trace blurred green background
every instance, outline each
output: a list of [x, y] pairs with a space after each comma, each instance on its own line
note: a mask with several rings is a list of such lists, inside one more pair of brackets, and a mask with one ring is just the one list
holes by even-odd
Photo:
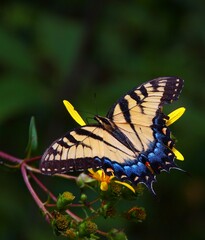
[[[18, 157], [24, 157], [28, 134], [28, 127], [31, 115], [35, 116], [39, 140], [39, 147], [36, 155], [41, 154], [51, 142], [76, 125], [66, 111], [62, 103], [63, 98], [71, 101], [85, 119], [89, 119], [96, 113], [105, 115], [111, 105], [124, 93], [134, 87], [144, 82], [159, 76], [179, 76], [185, 80], [185, 87], [179, 101], [164, 109], [167, 113], [179, 106], [185, 106], [187, 110], [184, 116], [175, 124], [171, 128], [178, 139], [177, 148], [184, 154], [185, 162], [178, 162], [179, 166], [186, 170], [191, 176], [172, 170], [170, 174], [162, 173], [154, 187], [158, 195], [158, 199], [153, 198], [147, 189], [137, 204], [146, 208], [148, 218], [145, 222], [138, 224], [119, 223], [120, 228], [125, 228], [129, 239], [159, 239], [198, 239], [205, 239], [205, 174], [204, 143], [205, 128], [203, 123], [205, 114], [204, 108], [205, 98], [205, 5], [204, 1], [181, 0], [155, 1], [148, 0], [130, 1], [37, 1], [33, 2], [29, 1], [2, 1], [0, 12], [0, 149]], [[44, 220], [24, 184], [20, 172], [11, 172], [1, 168], [0, 179], [0, 239], [23, 239], [27, 240], [42, 239], [62, 239], [54, 236], [50, 227]], [[55, 189], [56, 193], [65, 190], [69, 190], [69, 185], [65, 185], [60, 189]], [[105, 227], [107, 222], [103, 222], [101, 228]]]

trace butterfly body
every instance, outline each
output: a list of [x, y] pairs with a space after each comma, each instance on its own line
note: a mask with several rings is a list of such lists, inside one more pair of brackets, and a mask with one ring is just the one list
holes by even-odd
[[94, 118], [104, 129], [111, 132], [115, 131], [116, 127], [116, 126], [109, 118], [96, 115]]
[[119, 179], [123, 181], [128, 180], [134, 184], [143, 183], [153, 191], [152, 184], [156, 180], [156, 175], [163, 171], [168, 171], [172, 168], [178, 168], [174, 162], [175, 156], [172, 150], [174, 143], [169, 129], [166, 124], [168, 118], [162, 111], [162, 106], [173, 101], [178, 99], [180, 93], [183, 86], [183, 80], [175, 77], [165, 77], [152, 80], [130, 91], [118, 100], [109, 111], [106, 117], [96, 116], [94, 118], [97, 122], [97, 124], [86, 125], [67, 133], [62, 137], [57, 140], [47, 149], [42, 157], [41, 164], [41, 171], [46, 174], [64, 173], [72, 171], [83, 171], [89, 168], [103, 168], [107, 174], [113, 174]]

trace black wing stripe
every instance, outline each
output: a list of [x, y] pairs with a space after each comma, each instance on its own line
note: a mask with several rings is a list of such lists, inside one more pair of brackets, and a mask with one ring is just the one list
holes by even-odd
[[162, 106], [164, 104], [171, 103], [173, 101], [178, 100], [178, 99], [183, 87], [183, 80], [179, 78], [171, 77], [166, 78], [168, 79], [161, 80], [161, 83], [166, 83], [164, 89], [163, 94], [161, 99], [161, 103], [160, 106]]
[[153, 81], [151, 81], [150, 84], [151, 84], [153, 89], [155, 92], [160, 91], [158, 90], [159, 86], [159, 81], [155, 80]]
[[141, 86], [138, 90], [141, 92], [144, 97], [148, 97], [148, 93], [146, 87], [143, 85], [141, 85]]
[[[80, 142], [76, 140], [71, 134], [67, 134], [66, 137], [70, 142], [74, 144], [78, 144]], [[60, 142], [60, 144], [65, 147], [66, 147], [66, 144], [68, 148], [70, 146], [62, 139]]]
[[[92, 138], [98, 140], [102, 142], [108, 146], [109, 146], [124, 153], [126, 153], [126, 152], [114, 145], [113, 145], [110, 143], [106, 141], [101, 137], [97, 135], [90, 131], [80, 128], [78, 129], [76, 129], [75, 132], [80, 135], [84, 135], [86, 137]], [[113, 134], [109, 132], [109, 134], [116, 138]], [[106, 131], [105, 129], [104, 131]], [[128, 147], [127, 145], [126, 147]]]
[[179, 78], [175, 77], [161, 77], [152, 80], [144, 84], [137, 88], [135, 88], [128, 92], [117, 101], [108, 112], [106, 116], [112, 120], [114, 120], [115, 111], [117, 106], [121, 101], [128, 96], [129, 96], [136, 101], [136, 105], [140, 106], [140, 105], [145, 99], [151, 95], [152, 97], [156, 92], [156, 97], [159, 97], [159, 103], [157, 107], [157, 108], [173, 101], [178, 100], [180, 94], [183, 87], [183, 80]]
[[134, 91], [130, 93], [130, 97], [136, 101], [138, 105], [142, 103], [142, 100], [138, 94]]
[[[123, 101], [119, 103], [121, 110], [126, 121], [130, 126], [132, 128], [136, 135], [138, 139], [141, 144], [143, 151], [144, 149], [144, 147], [140, 137], [139, 136], [134, 126], [131, 122], [131, 118], [129, 108], [129, 104], [127, 100], [125, 99], [123, 99]], [[128, 146], [132, 151], [134, 150], [138, 152], [139, 150], [135, 148], [131, 141], [118, 129], [121, 133], [123, 135], [124, 135], [127, 140]]]
[[79, 135], [84, 135], [86, 137], [90, 137], [100, 141], [103, 141], [103, 138], [98, 135], [97, 135], [90, 131], [86, 130], [82, 128], [78, 128], [80, 129], [76, 129], [75, 132]]
[[[65, 148], [69, 148], [69, 145], [62, 139], [60, 139], [58, 143], [63, 147]], [[70, 142], [70, 139], [69, 140]], [[76, 143], [76, 140], [75, 141]]]
[[125, 99], [123, 99], [123, 101], [119, 103], [120, 107], [121, 110], [126, 121], [126, 122], [130, 123], [131, 121], [129, 109], [128, 105], [128, 101]]

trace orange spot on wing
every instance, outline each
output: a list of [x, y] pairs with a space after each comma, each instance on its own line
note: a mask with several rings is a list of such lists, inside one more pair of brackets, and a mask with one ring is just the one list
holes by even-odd
[[154, 171], [151, 166], [149, 162], [145, 162], [145, 165], [149, 170], [153, 175], [154, 173]]

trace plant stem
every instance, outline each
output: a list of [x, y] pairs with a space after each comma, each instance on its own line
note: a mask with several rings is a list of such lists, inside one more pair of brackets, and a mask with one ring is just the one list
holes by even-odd
[[[56, 196], [50, 191], [49, 191], [43, 183], [31, 172], [30, 174], [31, 176], [43, 191], [49, 195], [54, 202], [58, 201], [57, 200]], [[73, 213], [69, 210], [68, 209], [66, 210], [67, 214], [68, 214], [74, 219], [79, 222], [80, 221], [82, 221], [82, 219]]]
[[11, 162], [20, 164], [22, 161], [21, 159], [14, 157], [2, 151], [0, 151], [0, 158], [1, 158], [5, 159]]
[[26, 159], [27, 164], [28, 162], [32, 162], [38, 160], [42, 159], [41, 158], [41, 156], [38, 156], [34, 157]]
[[56, 196], [50, 191], [49, 191], [43, 183], [31, 172], [30, 171], [30, 175], [42, 190], [50, 196], [52, 200], [56, 202], [57, 200]]
[[24, 161], [21, 165], [21, 170], [24, 181], [28, 189], [36, 203], [41, 210], [44, 214], [46, 218], [46, 219], [49, 223], [52, 218], [53, 218], [49, 211], [48, 212], [44, 205], [41, 201], [36, 193], [32, 187], [29, 181], [26, 169], [26, 164]]
[[[44, 214], [48, 223], [53, 218], [49, 211], [48, 212], [46, 208], [32, 187], [29, 181], [28, 174], [27, 176], [27, 172], [28, 170], [31, 176], [36, 182], [43, 191], [50, 195], [50, 196], [55, 203], [57, 199], [53, 193], [48, 190], [45, 186], [33, 173], [34, 172], [40, 174], [42, 174], [40, 170], [34, 167], [28, 166], [30, 165], [26, 164], [40, 159], [42, 157], [40, 156], [39, 156], [24, 160], [14, 157], [2, 151], [0, 151], [0, 158], [2, 158], [13, 163], [19, 164], [19, 166], [21, 169], [22, 175], [25, 183], [28, 189], [36, 203], [41, 210]], [[75, 180], [78, 178], [77, 177], [64, 174], [57, 174], [54, 176], [61, 177], [67, 179]], [[66, 212], [74, 219], [78, 222], [82, 221], [82, 218], [79, 217], [67, 209]]]

